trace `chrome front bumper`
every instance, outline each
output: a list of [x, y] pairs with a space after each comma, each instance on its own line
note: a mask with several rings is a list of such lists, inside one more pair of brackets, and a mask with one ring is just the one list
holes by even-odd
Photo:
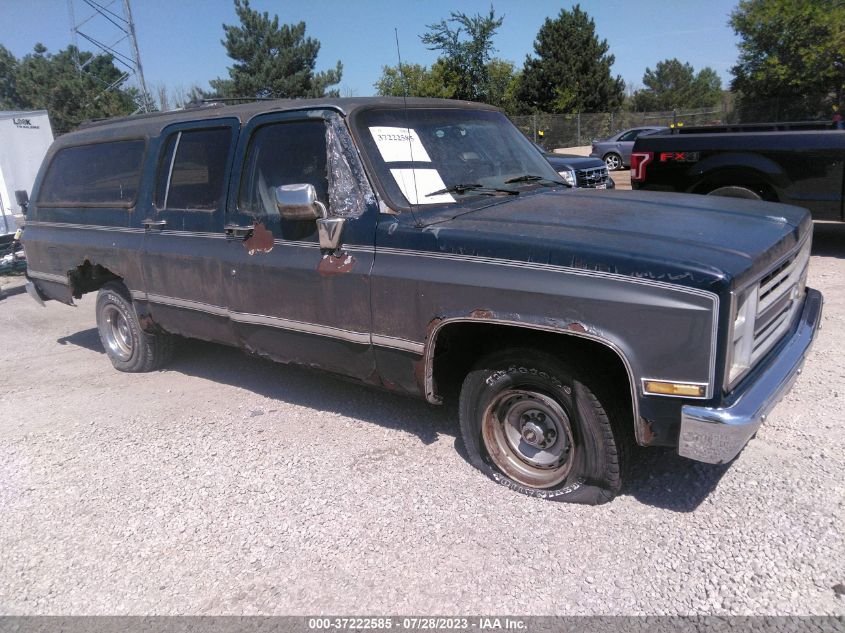
[[688, 405], [682, 406], [682, 417], [678, 451], [681, 456], [708, 463], [725, 463], [735, 458], [756, 432], [769, 413], [790, 389], [798, 375], [820, 325], [823, 301], [822, 293], [809, 288], [797, 328], [786, 343], [777, 353], [777, 357], [738, 394], [732, 394], [725, 408], [716, 408]]

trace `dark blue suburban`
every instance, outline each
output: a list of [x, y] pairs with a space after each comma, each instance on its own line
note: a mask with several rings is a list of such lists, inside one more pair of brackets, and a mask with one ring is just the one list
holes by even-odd
[[607, 501], [621, 489], [630, 444], [674, 446], [686, 457], [716, 463], [735, 458], [797, 375], [820, 321], [821, 294], [805, 287], [812, 230], [810, 214], [801, 208], [756, 201], [654, 193], [572, 189], [496, 108], [454, 100], [351, 99], [264, 101], [241, 106], [211, 107], [101, 122], [55, 140], [36, 182], [24, 234], [32, 296], [67, 303], [96, 290], [99, 336], [114, 366], [123, 371], [151, 371], [169, 360], [174, 334], [234, 345], [279, 361], [325, 369], [371, 385], [441, 403], [444, 397], [459, 396], [461, 435], [472, 463], [501, 485], [543, 498], [589, 503]]

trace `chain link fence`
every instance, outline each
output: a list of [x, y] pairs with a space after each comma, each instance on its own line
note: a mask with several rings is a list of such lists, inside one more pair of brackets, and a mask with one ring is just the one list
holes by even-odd
[[548, 149], [589, 145], [593, 140], [602, 139], [627, 128], [644, 126], [697, 125], [718, 124], [726, 121], [728, 112], [720, 106], [683, 111], [583, 113], [569, 114], [536, 114], [510, 117], [514, 124], [530, 139]]
[[536, 114], [510, 117], [515, 125], [530, 139], [548, 149], [583, 146], [590, 145], [593, 140], [603, 139], [627, 128], [646, 126], [667, 126], [676, 125], [693, 126], [718, 124], [783, 122], [788, 121], [832, 121], [836, 99], [804, 98], [800, 99], [784, 97], [767, 100], [752, 101], [745, 104], [734, 95], [726, 93], [719, 104], [705, 108], [651, 112], [633, 112], [629, 111], [594, 113], [556, 114]]

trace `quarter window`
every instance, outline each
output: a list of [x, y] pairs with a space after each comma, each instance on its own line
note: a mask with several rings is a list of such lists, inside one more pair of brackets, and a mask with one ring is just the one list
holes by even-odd
[[134, 203], [139, 184], [145, 146], [145, 140], [137, 139], [68, 147], [58, 151], [51, 162], [42, 184], [38, 200], [40, 204], [61, 204], [67, 206], [110, 205], [127, 207]]
[[169, 137], [158, 170], [156, 193], [156, 206], [160, 209], [215, 210], [221, 207], [225, 196], [225, 174], [231, 140], [231, 128], [221, 128], [176, 132]]

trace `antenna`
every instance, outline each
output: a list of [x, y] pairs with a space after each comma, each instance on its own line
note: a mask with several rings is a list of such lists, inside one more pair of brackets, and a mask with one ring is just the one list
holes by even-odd
[[[130, 4], [130, 0], [120, 0], [120, 6], [115, 7], [119, 0], [67, 0], [73, 45], [76, 50], [76, 64], [78, 72], [83, 73], [96, 58], [106, 55], [111, 57], [116, 67], [122, 71], [120, 77], [110, 84], [103, 81], [103, 89], [101, 95], [109, 91], [119, 89], [134, 77], [139, 94], [136, 100], [138, 108], [136, 112], [149, 112], [155, 109], [145, 82]], [[84, 63], [79, 62], [79, 37], [94, 46], [96, 50], [94, 56]], [[77, 19], [76, 6], [81, 6], [85, 15]]]
[[[408, 138], [410, 158], [412, 163], [414, 162], [413, 153], [413, 143], [411, 138], [408, 117], [407, 97], [408, 89], [407, 79], [403, 69], [399, 44], [398, 32], [398, 28], [394, 28], [397, 52], [399, 73], [402, 80], [403, 90], [403, 107], [406, 129], [406, 134]], [[419, 197], [416, 178], [416, 167], [411, 168], [414, 187], [415, 200], [419, 201]], [[419, 225], [416, 216], [414, 212], [412, 203], [410, 208], [415, 224]]]

